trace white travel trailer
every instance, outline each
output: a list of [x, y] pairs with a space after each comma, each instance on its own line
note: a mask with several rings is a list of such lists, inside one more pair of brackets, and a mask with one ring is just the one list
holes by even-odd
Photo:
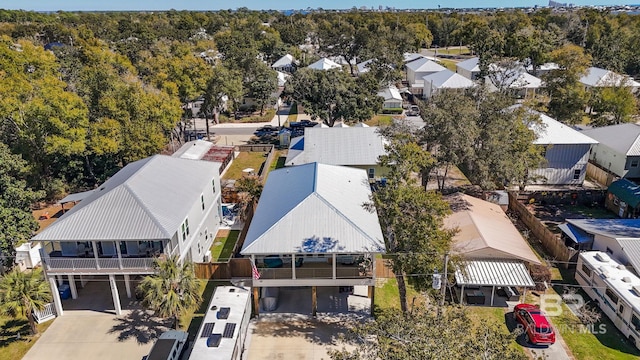
[[626, 268], [609, 257], [607, 253], [599, 251], [581, 252], [577, 260], [576, 279], [586, 293], [599, 304], [600, 308], [614, 324], [636, 347], [640, 348], [640, 278]]

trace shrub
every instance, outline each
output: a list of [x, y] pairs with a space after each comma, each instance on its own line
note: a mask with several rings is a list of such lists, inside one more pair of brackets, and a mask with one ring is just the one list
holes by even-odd
[[532, 279], [536, 285], [536, 290], [541, 291], [545, 290], [546, 288], [544, 283], [546, 282], [549, 286], [551, 279], [551, 271], [545, 266], [532, 264], [529, 269]]
[[385, 108], [381, 110], [382, 114], [402, 114], [403, 110], [402, 108]]

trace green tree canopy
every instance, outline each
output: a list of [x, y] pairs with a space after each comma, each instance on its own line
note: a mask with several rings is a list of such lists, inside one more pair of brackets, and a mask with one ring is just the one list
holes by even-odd
[[414, 359], [435, 360], [443, 359], [454, 360], [497, 360], [506, 359], [523, 360], [528, 358], [510, 345], [515, 341], [515, 334], [510, 334], [495, 325], [475, 325], [464, 308], [453, 306], [444, 307], [441, 311], [421, 305], [408, 312], [401, 312], [395, 309], [384, 310], [377, 315], [376, 319], [356, 324], [351, 330], [345, 341], [355, 349], [351, 350], [332, 351], [330, 355], [333, 360], [375, 360], [379, 359], [396, 360]]

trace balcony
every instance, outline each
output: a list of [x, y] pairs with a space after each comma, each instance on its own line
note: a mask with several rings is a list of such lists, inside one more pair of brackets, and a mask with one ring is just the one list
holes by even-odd
[[154, 272], [153, 265], [153, 258], [85, 258], [60, 257], [42, 257], [43, 264], [48, 274], [115, 274], [150, 274]]
[[[298, 262], [295, 266], [289, 257], [280, 262], [278, 257], [257, 257], [258, 270], [260, 274], [260, 278], [253, 281], [254, 286], [336, 286], [375, 285], [375, 267], [370, 261], [356, 260], [354, 256], [339, 256], [323, 261], [310, 261]], [[353, 259], [343, 264], [344, 259]]]

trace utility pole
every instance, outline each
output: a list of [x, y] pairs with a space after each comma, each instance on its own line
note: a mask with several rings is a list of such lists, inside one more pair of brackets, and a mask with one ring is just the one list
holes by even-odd
[[447, 268], [449, 256], [449, 252], [445, 252], [444, 261], [444, 271], [443, 282], [441, 298], [441, 306], [444, 306], [447, 284], [447, 276], [448, 276], [447, 272]]

